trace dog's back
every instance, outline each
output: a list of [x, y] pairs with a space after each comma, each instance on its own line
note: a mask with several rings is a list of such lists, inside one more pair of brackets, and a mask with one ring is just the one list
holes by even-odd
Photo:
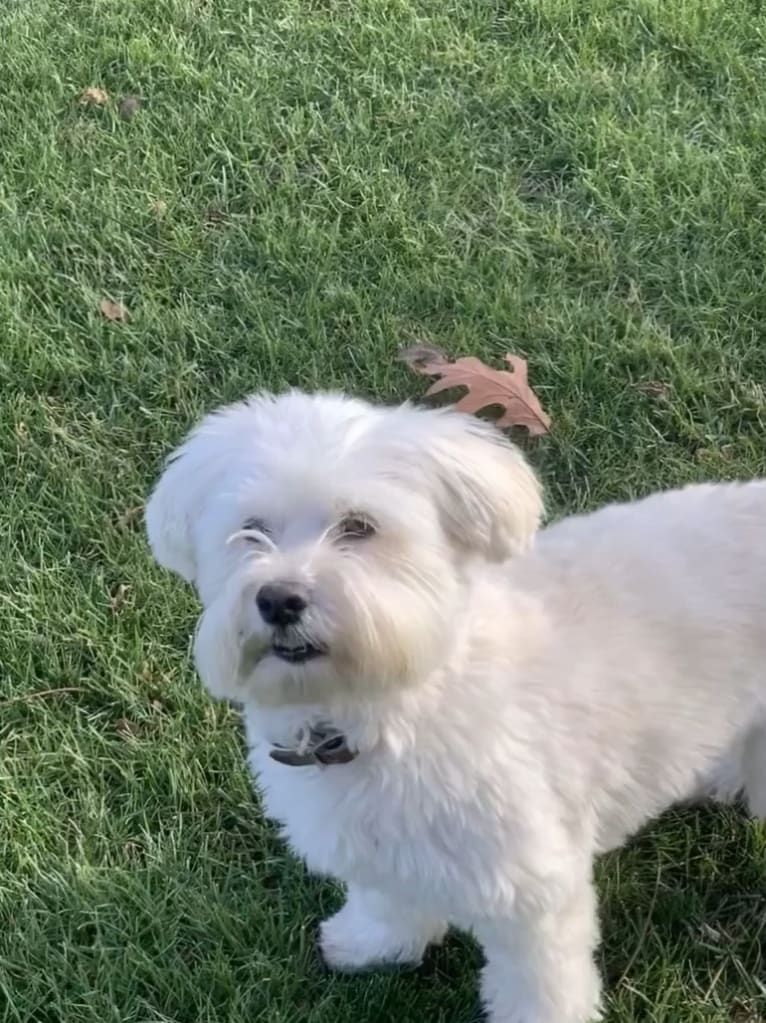
[[[521, 592], [538, 594], [546, 613], [549, 637], [544, 650], [536, 653], [532, 692], [544, 692], [545, 708], [536, 707], [536, 714], [563, 715], [559, 732], [572, 738], [572, 763], [588, 764], [581, 785], [593, 795], [604, 817], [604, 847], [619, 844], [631, 831], [671, 803], [703, 791], [728, 792], [744, 783], [751, 807], [759, 814], [766, 812], [766, 482], [740, 484], [696, 485], [561, 521], [540, 533], [534, 554], [511, 566], [511, 581]], [[568, 754], [560, 749], [550, 754], [566, 763]]]

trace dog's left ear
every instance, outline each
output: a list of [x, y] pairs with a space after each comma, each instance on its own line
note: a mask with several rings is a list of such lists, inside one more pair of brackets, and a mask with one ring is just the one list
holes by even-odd
[[539, 526], [544, 512], [541, 485], [535, 473], [518, 448], [490, 423], [455, 412], [424, 412], [433, 417], [426, 442], [426, 456], [432, 478], [430, 482], [446, 529], [457, 546], [479, 553], [491, 560], [499, 561], [526, 550]]

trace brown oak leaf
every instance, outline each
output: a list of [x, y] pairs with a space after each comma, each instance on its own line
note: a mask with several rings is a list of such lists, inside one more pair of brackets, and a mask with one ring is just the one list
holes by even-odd
[[415, 345], [401, 351], [400, 356], [414, 371], [437, 379], [426, 392], [427, 398], [451, 388], [463, 388], [467, 391], [454, 405], [455, 409], [469, 413], [477, 413], [492, 406], [500, 406], [503, 412], [494, 422], [500, 428], [518, 426], [526, 428], [531, 435], [540, 435], [549, 432], [550, 418], [545, 412], [527, 382], [527, 363], [525, 359], [511, 354], [504, 355], [510, 370], [501, 370], [488, 366], [476, 357], [462, 357], [452, 361], [438, 348], [422, 345]]
[[81, 103], [84, 103], [101, 106], [108, 102], [109, 96], [106, 91], [97, 87], [91, 86], [84, 89], [80, 94], [79, 98]]
[[130, 315], [128, 311], [121, 303], [113, 301], [107, 298], [103, 298], [99, 305], [99, 310], [106, 319], [116, 322], [125, 322], [129, 319]]

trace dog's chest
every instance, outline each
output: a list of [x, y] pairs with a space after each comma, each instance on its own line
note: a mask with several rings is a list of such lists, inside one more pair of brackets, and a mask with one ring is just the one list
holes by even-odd
[[327, 767], [292, 767], [273, 762], [266, 745], [254, 744], [250, 759], [261, 789], [267, 814], [282, 825], [283, 833], [293, 850], [305, 860], [310, 870], [348, 882], [397, 891], [432, 906], [437, 905], [454, 920], [461, 916], [467, 903], [486, 898], [486, 893], [470, 891], [474, 879], [489, 880], [487, 835], [477, 842], [480, 823], [472, 814], [471, 802], [446, 797], [444, 788], [419, 764], [410, 772], [362, 757], [351, 763]]

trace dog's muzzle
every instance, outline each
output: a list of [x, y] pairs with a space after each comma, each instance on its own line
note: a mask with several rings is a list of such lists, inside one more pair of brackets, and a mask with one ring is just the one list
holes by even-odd
[[292, 664], [301, 664], [320, 656], [324, 653], [324, 648], [309, 642], [301, 641], [292, 645], [282, 638], [274, 637], [271, 646], [271, 651], [278, 658]]

